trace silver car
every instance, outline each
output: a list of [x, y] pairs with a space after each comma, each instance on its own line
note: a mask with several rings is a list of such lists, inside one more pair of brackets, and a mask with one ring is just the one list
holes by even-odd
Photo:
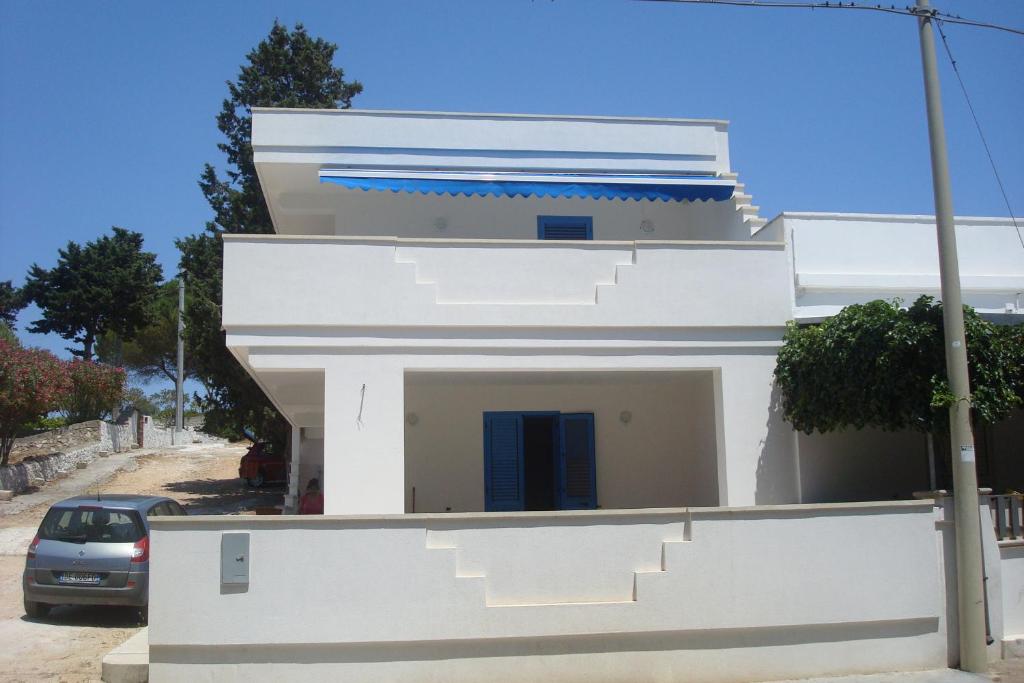
[[148, 603], [149, 519], [154, 516], [186, 515], [185, 510], [175, 501], [166, 497], [131, 495], [103, 495], [70, 498], [53, 505], [47, 513], [28, 549], [23, 579], [24, 609], [29, 617], [44, 617], [52, 606], [60, 604], [136, 606], [144, 620]]

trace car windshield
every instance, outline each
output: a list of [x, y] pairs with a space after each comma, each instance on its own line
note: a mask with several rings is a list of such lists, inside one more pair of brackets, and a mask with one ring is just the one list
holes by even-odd
[[80, 507], [76, 509], [66, 508], [53, 508], [46, 514], [39, 531], [39, 539], [83, 543], [133, 543], [143, 538], [145, 532], [137, 513], [129, 510], [114, 510], [97, 507]]

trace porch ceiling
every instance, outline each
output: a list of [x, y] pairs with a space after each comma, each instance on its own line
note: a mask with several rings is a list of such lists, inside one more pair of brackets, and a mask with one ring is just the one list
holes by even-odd
[[301, 371], [261, 370], [254, 374], [258, 382], [274, 404], [279, 408], [294, 425], [308, 427], [318, 427], [323, 425], [324, 407], [324, 371], [306, 370]]

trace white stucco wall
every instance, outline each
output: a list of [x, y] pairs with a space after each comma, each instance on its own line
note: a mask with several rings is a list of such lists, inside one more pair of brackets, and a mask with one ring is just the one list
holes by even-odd
[[[432, 373], [406, 376], [405, 412], [416, 416], [414, 425], [405, 422], [406, 511], [411, 511], [413, 486], [416, 490], [416, 512], [477, 511], [484, 510], [483, 412], [505, 410], [576, 412], [594, 413], [598, 504], [604, 508], [680, 507], [686, 505], [717, 505], [718, 497], [713, 372], [706, 371], [663, 373], [552, 373], [545, 377], [532, 373]], [[619, 419], [624, 410], [630, 413], [628, 425]]]
[[[150, 677], [153, 682], [216, 679], [229, 675], [252, 680], [532, 681], [536, 680], [601, 681], [679, 679], [731, 682], [945, 666], [947, 654], [940, 551], [931, 503], [911, 503], [824, 507], [666, 510], [661, 512], [486, 515], [403, 515], [381, 518], [165, 518], [153, 523], [150, 622]], [[221, 587], [220, 536], [227, 531], [250, 534], [250, 580], [246, 587]]]
[[1000, 560], [999, 564], [1001, 585], [1003, 628], [1003, 637], [1009, 639], [1024, 639], [1024, 545], [1004, 545], [1000, 547]]
[[929, 470], [926, 437], [919, 432], [887, 432], [866, 427], [862, 430], [851, 429], [825, 434], [798, 434], [797, 441], [803, 502], [810, 503], [870, 500], [909, 499], [915, 491], [929, 491]]
[[[599, 240], [736, 240], [743, 225], [743, 217], [732, 201], [712, 202], [676, 202], [537, 197], [460, 197], [352, 190], [328, 187], [320, 201], [325, 205], [337, 203], [345, 208], [337, 212], [333, 235], [418, 237], [433, 238], [537, 239], [537, 217], [543, 215], [590, 216], [593, 220], [593, 239]], [[744, 238], [749, 238], [750, 230], [748, 225]], [[647, 220], [646, 231], [640, 226]]]
[[[771, 237], [781, 229], [792, 248], [797, 318], [813, 318], [835, 314], [845, 305], [879, 299], [902, 298], [908, 305], [923, 293], [939, 297], [938, 257], [934, 216], [854, 214], [783, 213], [762, 229]], [[1012, 219], [1006, 218], [957, 217], [955, 221], [960, 275], [964, 303], [982, 311], [1024, 314], [1024, 248]]]

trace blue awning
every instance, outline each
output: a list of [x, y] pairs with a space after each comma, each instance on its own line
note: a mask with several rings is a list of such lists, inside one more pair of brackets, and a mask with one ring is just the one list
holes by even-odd
[[537, 173], [412, 172], [408, 171], [356, 171], [345, 169], [322, 169], [319, 182], [336, 184], [351, 189], [445, 195], [531, 197], [573, 197], [633, 200], [690, 201], [725, 201], [733, 195], [735, 182], [708, 176]]

